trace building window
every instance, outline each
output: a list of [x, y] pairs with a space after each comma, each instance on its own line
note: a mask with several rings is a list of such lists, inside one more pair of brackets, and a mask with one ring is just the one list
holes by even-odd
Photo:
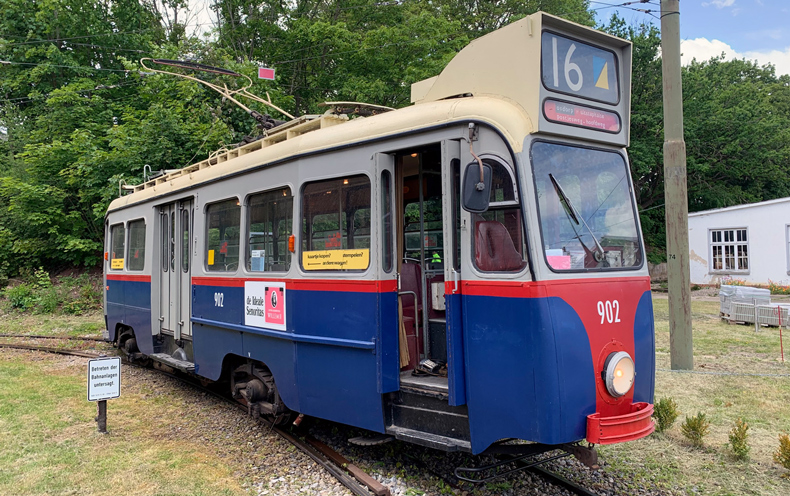
[[736, 229], [724, 229], [710, 230], [711, 252], [711, 271], [734, 272], [747, 272], [749, 268], [747, 228], [738, 228]]
[[124, 224], [118, 224], [111, 227], [111, 243], [110, 264], [110, 268], [113, 270], [122, 270], [124, 267], [124, 257], [125, 235]]
[[289, 270], [291, 261], [290, 253], [288, 249], [288, 238], [292, 234], [293, 218], [293, 197], [288, 187], [249, 196], [248, 203], [248, 219], [247, 270], [254, 272], [269, 271], [276, 271], [283, 272]]
[[127, 257], [129, 270], [140, 271], [144, 270], [145, 254], [145, 221], [141, 219], [129, 222], [128, 226], [129, 234], [129, 245]]
[[790, 224], [786, 225], [786, 242], [787, 262], [787, 272], [789, 276], [790, 274]]
[[362, 175], [356, 175], [345, 178], [309, 183], [304, 186], [302, 198], [302, 268], [307, 271], [324, 270], [366, 270], [369, 265], [371, 218], [371, 189], [369, 177]]
[[215, 271], [234, 272], [238, 269], [240, 230], [240, 205], [238, 199], [233, 199], [213, 204], [208, 206], [206, 216], [207, 221], [206, 266], [208, 271]]

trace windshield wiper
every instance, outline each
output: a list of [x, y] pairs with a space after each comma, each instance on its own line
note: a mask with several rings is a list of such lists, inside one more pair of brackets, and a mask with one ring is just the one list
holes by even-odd
[[568, 214], [577, 225], [583, 225], [589, 232], [595, 244], [595, 250], [593, 253], [594, 258], [598, 263], [604, 260], [604, 250], [591, 228], [589, 227], [582, 216], [578, 214], [574, 206], [556, 179], [550, 172], [549, 177], [560, 199], [560, 201]]

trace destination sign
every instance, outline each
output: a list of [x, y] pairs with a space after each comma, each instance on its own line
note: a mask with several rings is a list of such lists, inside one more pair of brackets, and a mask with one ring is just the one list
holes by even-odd
[[546, 89], [579, 97], [616, 105], [619, 101], [619, 83], [617, 73], [617, 61], [614, 52], [597, 47], [549, 32], [542, 32], [542, 81]]
[[550, 121], [565, 124], [600, 130], [615, 133], [619, 133], [621, 129], [621, 120], [618, 114], [608, 111], [582, 105], [569, 103], [548, 99], [544, 103], [543, 107], [545, 118]]

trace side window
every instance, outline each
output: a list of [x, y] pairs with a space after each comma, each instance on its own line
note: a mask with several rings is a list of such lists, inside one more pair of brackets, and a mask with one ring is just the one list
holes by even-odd
[[233, 199], [209, 205], [206, 212], [207, 227], [205, 260], [207, 271], [236, 271], [238, 267], [239, 257], [240, 223], [240, 206], [238, 200]]
[[190, 210], [184, 208], [181, 212], [181, 225], [182, 229], [181, 238], [181, 256], [182, 254], [181, 266], [183, 272], [188, 272], [189, 268], [190, 252], [190, 232], [191, 228], [190, 221]]
[[161, 237], [160, 235], [161, 249], [160, 248], [161, 255], [162, 272], [168, 272], [169, 264], [169, 215], [166, 213], [161, 213], [160, 216]]
[[110, 264], [111, 270], [122, 270], [124, 267], [125, 230], [123, 224], [119, 224], [111, 226], [111, 243]]
[[129, 240], [129, 244], [127, 258], [128, 264], [127, 269], [135, 271], [140, 271], [144, 269], [145, 259], [145, 244], [146, 228], [144, 219], [128, 222]]
[[293, 216], [293, 198], [290, 188], [287, 187], [250, 196], [248, 203], [248, 237], [246, 247], [247, 258], [246, 263], [247, 270], [255, 272], [268, 271], [278, 271], [283, 272], [289, 270], [291, 261], [290, 253], [288, 249], [288, 238], [292, 234]]
[[381, 206], [382, 244], [382, 267], [385, 272], [390, 272], [393, 267], [393, 227], [392, 204], [392, 183], [390, 171], [384, 170], [381, 176], [381, 198], [382, 202]]
[[369, 178], [363, 174], [345, 178], [309, 183], [304, 186], [302, 198], [302, 268], [307, 271], [324, 270], [366, 270], [369, 264], [371, 217], [371, 188]]
[[525, 255], [525, 239], [520, 207], [512, 174], [508, 166], [496, 160], [483, 158], [484, 163], [492, 167], [492, 184], [489, 209], [485, 213], [473, 215], [474, 235], [472, 239], [475, 266], [481, 271], [494, 272], [507, 272], [520, 271], [526, 266]]

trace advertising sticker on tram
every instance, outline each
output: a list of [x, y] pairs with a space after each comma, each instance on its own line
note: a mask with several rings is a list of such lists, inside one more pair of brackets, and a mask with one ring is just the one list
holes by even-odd
[[245, 325], [249, 326], [282, 330], [286, 330], [285, 283], [281, 282], [251, 281], [245, 281]]

